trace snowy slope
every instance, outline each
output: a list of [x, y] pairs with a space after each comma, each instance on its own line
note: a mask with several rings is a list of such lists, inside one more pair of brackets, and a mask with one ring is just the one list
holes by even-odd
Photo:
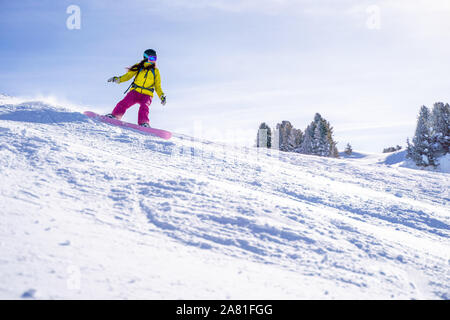
[[358, 161], [359, 163], [370, 164], [383, 164], [388, 166], [409, 168], [411, 169], [422, 170], [446, 173], [450, 173], [450, 154], [445, 155], [437, 158], [436, 161], [438, 165], [435, 167], [432, 166], [422, 167], [417, 166], [412, 160], [406, 158], [406, 150], [389, 153], [364, 153], [354, 152], [350, 155], [345, 154], [345, 152], [340, 152], [340, 157], [353, 161]]
[[0, 278], [0, 299], [57, 298], [268, 299], [345, 299], [349, 298], [450, 299], [450, 250], [449, 175], [347, 159], [330, 159], [251, 148], [236, 148], [176, 134], [168, 141], [92, 121], [80, 113], [39, 102], [22, 102], [4, 96], [0, 100]]

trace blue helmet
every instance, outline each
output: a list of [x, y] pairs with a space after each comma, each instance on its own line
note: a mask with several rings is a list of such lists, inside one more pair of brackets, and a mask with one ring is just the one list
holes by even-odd
[[143, 55], [144, 59], [148, 59], [148, 57], [153, 56], [155, 56], [156, 58], [157, 55], [155, 50], [151, 49], [147, 49], [147, 51], [146, 49]]

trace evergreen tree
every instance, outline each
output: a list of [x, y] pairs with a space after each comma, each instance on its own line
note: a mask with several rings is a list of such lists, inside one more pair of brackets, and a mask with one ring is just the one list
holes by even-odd
[[279, 149], [283, 151], [295, 151], [299, 147], [301, 143], [303, 138], [303, 132], [299, 129], [295, 129], [289, 121], [282, 121], [282, 123], [277, 125], [277, 129], [279, 133]]
[[409, 151], [408, 156], [419, 166], [436, 165], [433, 151], [431, 134], [430, 125], [430, 111], [426, 106], [422, 106], [419, 113], [415, 134], [412, 141], [412, 146], [408, 145]]
[[346, 148], [344, 152], [348, 155], [351, 155], [353, 151], [351, 146], [350, 143], [347, 143], [347, 144]]
[[434, 103], [434, 105], [432, 110], [430, 124], [431, 128], [432, 142], [433, 150], [436, 157], [449, 153], [450, 139], [450, 108], [449, 104], [445, 104], [441, 102]]
[[300, 146], [303, 140], [303, 132], [299, 129], [293, 129], [292, 133], [293, 137], [294, 145], [295, 146], [294, 151]]
[[410, 142], [408, 137], [407, 139], [406, 156], [406, 158], [413, 159], [414, 147]]
[[330, 124], [327, 120], [326, 124], [327, 128], [327, 138], [329, 145], [329, 155], [330, 157], [339, 158], [339, 153], [337, 147], [337, 143], [333, 138], [333, 126], [332, 128]]
[[312, 154], [317, 155], [322, 155], [323, 151], [322, 144], [322, 138], [321, 131], [319, 125], [316, 125], [315, 128], [312, 144]]
[[295, 151], [299, 146], [302, 140], [302, 131], [299, 129], [292, 128], [288, 134], [287, 139], [287, 144], [290, 152], [291, 151]]
[[[257, 147], [266, 147], [265, 142], [265, 137], [267, 134], [267, 147], [271, 147], [273, 143], [278, 143], [279, 150], [306, 154], [310, 154], [328, 157], [339, 157], [339, 153], [337, 149], [337, 143], [333, 139], [333, 129], [328, 121], [327, 121], [318, 113], [316, 113], [312, 122], [306, 129], [304, 133], [299, 129], [294, 128], [289, 121], [283, 121], [276, 126], [276, 130], [272, 132], [266, 123], [262, 123], [259, 127], [256, 143]], [[275, 142], [271, 139], [275, 137]]]
[[314, 140], [313, 145], [314, 147], [313, 154], [326, 157], [330, 156], [330, 145], [328, 139], [328, 130], [326, 122], [322, 119], [321, 118], [317, 124], [314, 135]]
[[279, 133], [279, 149], [283, 151], [291, 151], [289, 146], [288, 139], [292, 126], [290, 122], [288, 121], [282, 121], [282, 123], [281, 124], [277, 124], [277, 129]]
[[313, 121], [305, 130], [304, 137], [303, 135], [303, 140], [297, 152], [304, 154], [314, 154], [314, 138], [316, 126], [317, 126], [315, 122]]
[[300, 148], [298, 148], [298, 152], [306, 154], [312, 154], [321, 156], [332, 157], [340, 157], [336, 146], [337, 144], [332, 137], [333, 129], [327, 121], [318, 113], [316, 113], [313, 122], [306, 128]]
[[257, 147], [264, 147], [271, 148], [271, 135], [272, 135], [270, 127], [265, 123], [263, 121], [259, 127], [259, 129], [257, 135], [257, 139], [256, 144], [257, 142]]

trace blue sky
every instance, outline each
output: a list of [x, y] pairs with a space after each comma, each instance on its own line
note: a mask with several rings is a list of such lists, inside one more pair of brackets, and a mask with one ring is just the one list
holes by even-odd
[[[390, 0], [376, 1], [332, 0], [247, 0], [93, 1], [0, 1], [0, 92], [16, 96], [48, 96], [103, 113], [109, 112], [122, 97], [129, 83], [118, 85], [105, 82], [109, 77], [123, 74], [126, 67], [140, 60], [145, 49], [157, 49], [163, 88], [169, 101], [164, 108], [155, 97], [150, 111], [151, 125], [186, 134], [200, 133], [205, 138], [249, 145], [254, 142], [258, 125], [264, 121], [273, 127], [283, 120], [289, 120], [294, 126], [303, 130], [318, 112], [333, 124], [340, 151], [350, 142], [355, 150], [378, 152], [388, 146], [405, 143], [406, 137], [413, 135], [417, 113], [421, 105], [431, 106], [436, 101], [450, 102], [449, 74], [450, 68], [450, 3], [445, 0], [424, 1]], [[65, 26], [69, 15], [65, 11], [69, 5], [78, 5], [81, 11], [81, 29], [71, 31]], [[125, 120], [136, 121], [137, 105], [128, 111]]]

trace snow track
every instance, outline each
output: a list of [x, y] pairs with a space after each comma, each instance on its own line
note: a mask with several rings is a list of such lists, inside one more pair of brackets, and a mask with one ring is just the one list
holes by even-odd
[[90, 120], [82, 114], [39, 102], [9, 102], [0, 99], [0, 226], [0, 298], [15, 299], [22, 298], [206, 298], [258, 299], [347, 298], [450, 299], [450, 250], [449, 175], [363, 162], [356, 159], [332, 159], [251, 148], [237, 148], [176, 134], [168, 141]]

